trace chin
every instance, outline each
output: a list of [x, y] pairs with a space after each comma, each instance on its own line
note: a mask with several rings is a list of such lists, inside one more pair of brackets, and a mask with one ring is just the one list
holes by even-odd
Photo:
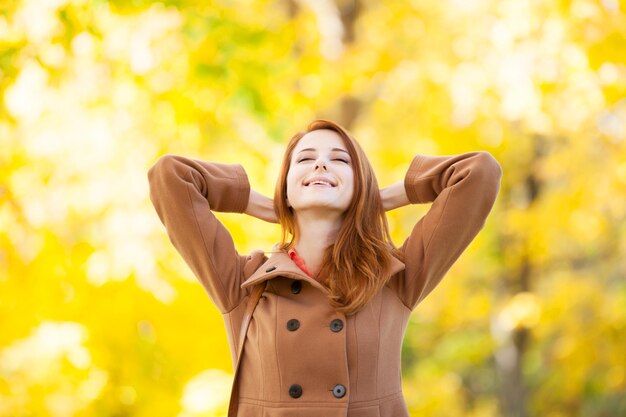
[[344, 215], [347, 211], [347, 208], [337, 207], [339, 206], [326, 205], [322, 204], [318, 205], [308, 205], [300, 206], [296, 208], [292, 208], [294, 212], [303, 212], [309, 210], [314, 210], [322, 212], [326, 211], [329, 213], [335, 213], [340, 212]]

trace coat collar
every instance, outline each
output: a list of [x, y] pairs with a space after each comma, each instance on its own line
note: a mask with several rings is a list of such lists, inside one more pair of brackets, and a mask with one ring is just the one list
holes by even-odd
[[[294, 279], [303, 280], [309, 283], [314, 287], [319, 289], [326, 294], [329, 291], [320, 283], [313, 278], [304, 273], [295, 263], [291, 258], [286, 251], [276, 249], [276, 246], [270, 257], [247, 279], [241, 284], [241, 288], [245, 288], [279, 276], [282, 276]], [[405, 269], [405, 264], [392, 255], [390, 270], [392, 276]]]

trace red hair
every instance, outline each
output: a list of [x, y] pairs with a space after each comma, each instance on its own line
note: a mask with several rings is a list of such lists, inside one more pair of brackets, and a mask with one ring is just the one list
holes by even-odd
[[308, 126], [306, 131], [297, 133], [290, 139], [283, 157], [274, 196], [274, 206], [282, 232], [279, 249], [288, 250], [294, 247], [300, 236], [293, 209], [287, 205], [287, 177], [294, 148], [305, 134], [315, 130], [326, 129], [334, 131], [341, 137], [351, 157], [354, 176], [354, 191], [352, 200], [345, 213], [343, 223], [334, 242], [325, 249], [319, 274], [320, 282], [328, 288], [331, 295], [330, 302], [333, 307], [346, 314], [354, 314], [373, 298], [390, 278], [388, 271], [393, 253], [402, 259], [402, 254], [395, 246], [391, 239], [377, 181], [370, 163], [358, 142], [341, 126], [333, 122], [325, 120], [315, 120]]

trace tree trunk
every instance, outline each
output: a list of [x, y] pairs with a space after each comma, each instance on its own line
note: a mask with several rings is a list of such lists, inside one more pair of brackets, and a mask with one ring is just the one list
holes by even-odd
[[[494, 353], [499, 391], [500, 407], [503, 415], [507, 417], [528, 417], [527, 400], [527, 391], [523, 375], [524, 358], [531, 338], [530, 330], [526, 328], [517, 328], [511, 330], [503, 342]], [[529, 170], [524, 181], [528, 207], [532, 206], [540, 197], [543, 187], [542, 181], [536, 174], [541, 158], [546, 154], [545, 139], [538, 134], [532, 137], [533, 145], [533, 152], [531, 156], [531, 161], [527, 164]], [[532, 263], [528, 253], [528, 249], [532, 243], [527, 240], [522, 246], [525, 253], [520, 254], [522, 261], [518, 270], [506, 272], [512, 279], [503, 279], [504, 293], [510, 296], [522, 292], [529, 292], [531, 288], [531, 279], [533, 272]], [[506, 250], [506, 243], [507, 239], [502, 240]]]

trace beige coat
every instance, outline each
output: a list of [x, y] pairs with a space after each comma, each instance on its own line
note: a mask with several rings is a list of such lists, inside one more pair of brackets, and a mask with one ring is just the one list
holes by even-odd
[[215, 163], [173, 155], [162, 156], [149, 170], [150, 198], [172, 242], [223, 315], [229, 340], [233, 363], [237, 363], [238, 336], [247, 300], [253, 284], [269, 280], [268, 285], [252, 317], [240, 364], [239, 417], [405, 417], [409, 415], [401, 387], [401, 346], [411, 312], [434, 288], [482, 228], [499, 191], [502, 172], [499, 163], [487, 152], [479, 151], [450, 156], [415, 155], [403, 180], [407, 195], [412, 204], [434, 202], [429, 210], [414, 226], [410, 235], [401, 246], [406, 263], [394, 258], [391, 279], [366, 307], [355, 315], [347, 316], [334, 310], [326, 299], [327, 292], [318, 282], [304, 274], [284, 251], [273, 253], [269, 258], [260, 250], [244, 256], [237, 252], [230, 234], [211, 212], [245, 212], [251, 187], [242, 165]]

